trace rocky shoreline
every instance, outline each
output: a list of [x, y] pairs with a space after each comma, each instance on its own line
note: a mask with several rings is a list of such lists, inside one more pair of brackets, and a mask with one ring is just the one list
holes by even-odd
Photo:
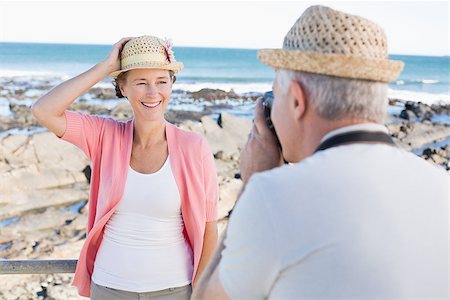
[[[0, 257], [6, 259], [76, 259], [86, 236], [89, 162], [81, 151], [46, 131], [40, 130], [26, 134], [17, 134], [13, 130], [39, 126], [31, 115], [28, 106], [19, 102], [38, 98], [40, 94], [26, 96], [26, 90], [6, 90], [0, 87], [1, 95], [8, 103], [12, 115], [0, 117], [0, 169], [2, 176], [0, 183]], [[203, 101], [204, 109], [199, 111], [171, 110], [167, 113], [167, 119], [178, 126], [204, 135], [208, 140], [213, 151], [218, 172], [220, 192], [219, 211], [219, 231], [223, 231], [242, 185], [239, 173], [239, 153], [245, 143], [252, 124], [250, 118], [241, 118], [226, 112], [214, 113], [224, 107], [233, 109], [233, 102], [253, 101], [258, 95], [238, 95], [232, 91], [203, 90], [187, 95], [194, 101]], [[450, 122], [439, 119], [450, 115], [450, 105], [428, 105], [391, 99], [390, 106], [396, 111], [388, 117], [387, 125], [398, 146], [413, 152], [427, 160], [438, 165], [450, 174]], [[85, 299], [77, 295], [75, 288], [70, 285], [72, 274], [55, 274], [51, 275], [0, 275], [0, 299]], [[127, 102], [118, 102], [113, 106], [92, 104], [88, 101], [78, 101], [70, 109], [109, 116], [118, 119], [128, 119], [133, 115]], [[97, 99], [107, 100], [113, 97], [111, 89], [95, 88], [88, 93]]]

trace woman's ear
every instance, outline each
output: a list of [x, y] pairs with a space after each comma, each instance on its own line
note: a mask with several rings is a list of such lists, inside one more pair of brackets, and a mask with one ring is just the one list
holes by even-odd
[[291, 83], [291, 89], [294, 113], [295, 119], [299, 120], [303, 117], [305, 113], [307, 108], [306, 95], [304, 90], [300, 83], [294, 80]]
[[123, 96], [123, 97], [127, 98], [126, 88], [124, 88], [124, 81], [121, 81], [119, 85], [119, 90], [120, 88], [121, 93]]

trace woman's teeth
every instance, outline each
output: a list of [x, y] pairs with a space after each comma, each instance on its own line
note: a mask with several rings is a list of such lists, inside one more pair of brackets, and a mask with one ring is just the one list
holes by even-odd
[[142, 102], [140, 103], [146, 107], [151, 108], [153, 108], [157, 106], [162, 102], [160, 101], [158, 102]]

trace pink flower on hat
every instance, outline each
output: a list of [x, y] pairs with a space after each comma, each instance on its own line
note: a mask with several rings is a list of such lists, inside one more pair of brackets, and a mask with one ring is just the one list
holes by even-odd
[[171, 40], [166, 38], [163, 45], [167, 60], [171, 63], [174, 61], [175, 61], [174, 53], [172, 49], [173, 45]]

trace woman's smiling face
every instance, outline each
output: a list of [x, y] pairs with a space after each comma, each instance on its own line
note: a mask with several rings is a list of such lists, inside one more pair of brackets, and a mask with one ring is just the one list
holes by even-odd
[[172, 79], [168, 70], [156, 69], [135, 69], [127, 72], [123, 81], [120, 87], [123, 95], [128, 98], [134, 112], [135, 117], [143, 120], [150, 121], [164, 120], [164, 114], [168, 104], [172, 90]]

